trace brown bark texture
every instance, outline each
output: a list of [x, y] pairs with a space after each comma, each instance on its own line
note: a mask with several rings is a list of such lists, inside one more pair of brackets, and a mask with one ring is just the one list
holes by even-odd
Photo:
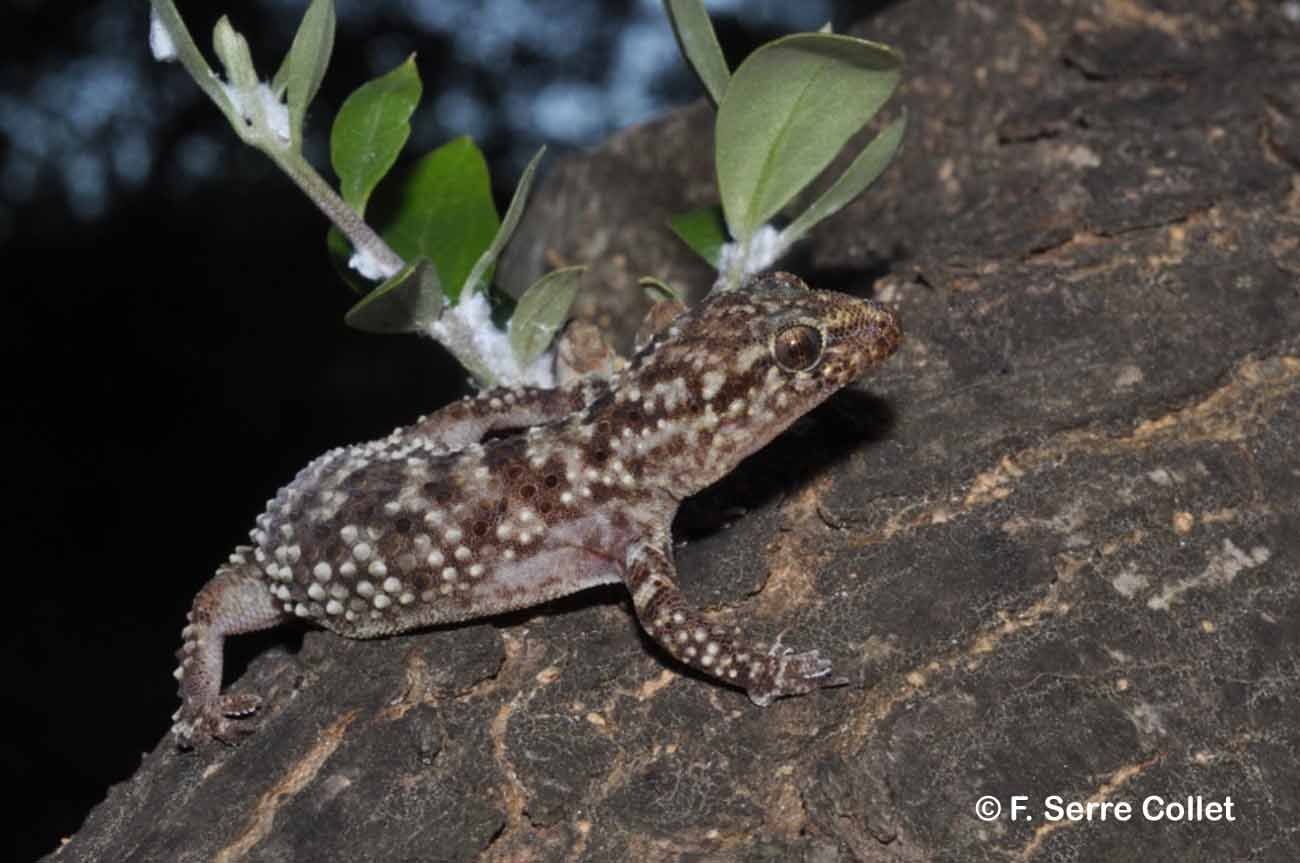
[[[901, 157], [866, 195], [817, 230], [789, 266], [818, 285], [873, 295], [900, 309], [906, 344], [880, 373], [849, 388], [693, 503], [676, 552], [684, 591], [717, 618], [830, 655], [851, 684], [764, 708], [671, 665], [639, 632], [622, 590], [600, 590], [512, 617], [368, 643], [309, 631], [299, 652], [270, 648], [231, 686], [267, 695], [261, 729], [236, 747], [181, 754], [165, 739], [50, 860], [653, 861], [1300, 860], [1300, 123], [1300, 28], [1281, 3], [1259, 1], [911, 2], [890, 5], [854, 33], [901, 47], [907, 59], [900, 95], [912, 120]], [[519, 284], [556, 263], [592, 262], [582, 313], [614, 332], [631, 333], [641, 314], [637, 275], [654, 274], [701, 292], [712, 276], [663, 226], [668, 214], [713, 201], [710, 108], [700, 104], [620, 135], [599, 150], [563, 161], [541, 186], [502, 275]], [[1233, 800], [1233, 821], [1150, 821], [1139, 809], [1147, 798]], [[1133, 804], [1132, 820], [1048, 821], [1043, 799]], [[983, 822], [974, 807], [987, 794], [1003, 803], [1002, 817]], [[1027, 798], [1019, 818], [1008, 817], [1013, 794]]]

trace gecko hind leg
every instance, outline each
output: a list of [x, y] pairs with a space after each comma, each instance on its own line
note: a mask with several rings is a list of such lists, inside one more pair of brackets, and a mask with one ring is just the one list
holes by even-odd
[[261, 698], [252, 694], [222, 695], [223, 645], [226, 637], [271, 628], [291, 618], [274, 599], [262, 577], [246, 567], [236, 564], [221, 569], [199, 592], [187, 617], [189, 623], [182, 632], [183, 644], [177, 655], [181, 662], [174, 674], [178, 680], [182, 705], [173, 717], [172, 731], [181, 748], [188, 748], [212, 738], [229, 742], [236, 734], [252, 730], [244, 724], [232, 721], [247, 717], [257, 709]]

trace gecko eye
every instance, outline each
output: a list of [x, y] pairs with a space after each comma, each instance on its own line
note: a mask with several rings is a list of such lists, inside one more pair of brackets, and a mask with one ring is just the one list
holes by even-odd
[[823, 341], [816, 328], [807, 325], [797, 324], [786, 328], [778, 333], [774, 340], [772, 350], [775, 361], [785, 370], [795, 372], [807, 371], [816, 365], [822, 356]]

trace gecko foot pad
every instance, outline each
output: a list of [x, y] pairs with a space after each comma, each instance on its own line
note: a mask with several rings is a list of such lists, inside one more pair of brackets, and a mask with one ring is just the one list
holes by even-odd
[[816, 689], [846, 685], [849, 681], [845, 677], [831, 677], [832, 664], [830, 660], [821, 657], [818, 649], [796, 654], [792, 648], [782, 646], [779, 637], [767, 653], [771, 671], [756, 684], [748, 688], [747, 692], [752, 702], [759, 706], [769, 706], [775, 698], [806, 694]]
[[219, 707], [220, 714], [225, 717], [236, 718], [244, 718], [255, 712], [261, 704], [261, 697], [253, 693], [236, 693], [221, 696]]
[[173, 733], [181, 748], [190, 749], [211, 739], [231, 744], [240, 737], [255, 732], [258, 723], [245, 721], [256, 712], [261, 703], [261, 697], [251, 693], [238, 693], [221, 696], [211, 707], [195, 712], [184, 707], [174, 715]]

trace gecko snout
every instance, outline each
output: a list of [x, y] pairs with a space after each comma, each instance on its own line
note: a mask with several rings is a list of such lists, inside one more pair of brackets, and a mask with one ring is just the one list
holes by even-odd
[[851, 299], [845, 306], [843, 313], [832, 318], [831, 330], [836, 340], [847, 346], [854, 355], [856, 371], [860, 373], [885, 361], [896, 351], [902, 341], [902, 333], [897, 314], [884, 304], [870, 300]]
[[902, 340], [902, 330], [897, 313], [888, 307], [876, 301], [866, 301], [870, 311], [872, 333], [868, 335], [868, 341], [875, 346], [876, 362], [884, 361], [897, 350]]

